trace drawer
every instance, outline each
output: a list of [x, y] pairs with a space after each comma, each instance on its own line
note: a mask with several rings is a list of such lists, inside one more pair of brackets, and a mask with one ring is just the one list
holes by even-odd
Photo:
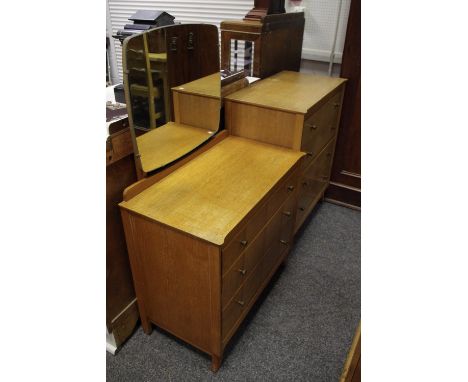
[[263, 259], [264, 277], [266, 277], [284, 250], [290, 246], [292, 238], [295, 216], [295, 197], [292, 195], [275, 215], [268, 226], [265, 231], [265, 243], [266, 251]]
[[288, 197], [293, 194], [297, 186], [299, 172], [299, 168], [297, 168], [278, 184], [275, 188], [272, 194], [262, 206], [258, 210], [252, 218], [247, 222], [245, 226], [226, 246], [222, 254], [222, 271], [223, 275], [229, 270], [240, 254], [250, 246], [250, 244], [266, 223]]
[[222, 308], [227, 307], [226, 306], [245, 280], [247, 276], [247, 272], [245, 268], [244, 261], [244, 255], [242, 254], [237, 260], [226, 274], [222, 278]]
[[244, 285], [244, 293], [243, 297], [244, 297], [246, 303], [248, 304], [259, 289], [266, 276], [263, 271], [263, 262], [261, 261], [258, 265], [253, 271], [247, 279]]
[[255, 239], [238, 258], [222, 278], [222, 304], [224, 308], [227, 305], [234, 294], [242, 284], [250, 275], [255, 267], [259, 264], [263, 256], [265, 250], [264, 245], [264, 241], [265, 235], [263, 230]]
[[301, 182], [303, 178], [314, 179], [323, 179], [325, 176], [328, 180], [330, 173], [333, 156], [334, 147], [335, 139], [332, 139], [321, 152], [319, 155], [308, 167], [304, 168], [302, 172], [303, 176]]
[[312, 158], [316, 156], [323, 147], [332, 137], [336, 135], [338, 115], [341, 98], [341, 92], [338, 92], [325, 104], [318, 110], [310, 116], [306, 115], [303, 129], [301, 150], [309, 153]]
[[291, 195], [292, 195], [297, 186], [297, 182], [299, 173], [299, 167], [293, 171], [294, 172], [290, 175], [278, 185], [273, 194], [267, 202], [267, 217], [270, 218], [278, 209], [285, 200]]
[[228, 305], [222, 312], [222, 339], [224, 340], [232, 329], [242, 314], [246, 305], [243, 295], [243, 289], [241, 288], [236, 294], [232, 300]]

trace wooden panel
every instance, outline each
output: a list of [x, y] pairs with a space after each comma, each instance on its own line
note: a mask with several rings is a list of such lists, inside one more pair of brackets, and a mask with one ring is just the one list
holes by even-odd
[[219, 128], [221, 104], [219, 99], [217, 99], [201, 96], [174, 92], [174, 104], [178, 103], [174, 110], [175, 120], [178, 123], [208, 130], [215, 133]]
[[283, 71], [275, 75], [256, 82], [250, 86], [228, 96], [225, 99], [243, 103], [296, 113], [306, 114], [312, 106], [320, 102], [332, 92], [344, 83], [346, 79], [340, 78], [316, 76], [308, 74], [289, 71]]
[[[135, 293], [125, 239], [124, 231], [119, 211], [118, 204], [122, 199], [123, 189], [136, 180], [136, 173], [133, 155], [128, 155], [118, 161], [110, 163], [106, 166], [106, 322], [109, 332], [113, 331], [111, 324], [114, 319], [135, 299]], [[123, 341], [124, 334], [116, 333], [115, 337], [122, 338]], [[129, 316], [130, 320], [135, 316]], [[133, 326], [137, 322], [133, 320]], [[128, 330], [124, 331], [128, 334]]]
[[223, 245], [227, 236], [267, 194], [272, 188], [302, 157], [303, 153], [285, 149], [237, 137], [228, 137], [212, 148], [142, 192], [129, 201], [121, 203], [122, 207], [130, 210], [194, 236], [218, 245]]
[[339, 131], [335, 157], [332, 174], [333, 190], [331, 186], [326, 195], [327, 197], [345, 204], [351, 204], [360, 208], [361, 168], [360, 158], [361, 154], [361, 116], [360, 112], [361, 106], [361, 43], [360, 39], [361, 29], [361, 2], [354, 0], [351, 3], [341, 69], [341, 76], [348, 78], [347, 88], [343, 102], [342, 115]]
[[[190, 238], [185, 235], [123, 211], [122, 216], [127, 223], [126, 228], [127, 240], [131, 242], [129, 250], [132, 261], [132, 270], [141, 287], [137, 289], [138, 304], [143, 307], [148, 319], [164, 329], [206, 352], [213, 353], [218, 349], [213, 349], [212, 326], [219, 327], [219, 323], [213, 321], [220, 309], [219, 299], [220, 293], [213, 294], [213, 288], [221, 289], [219, 254], [218, 247]], [[216, 281], [212, 282], [213, 277]]]
[[296, 124], [297, 115], [293, 113], [273, 110], [265, 108], [226, 101], [226, 127], [230, 134], [284, 147], [290, 148], [299, 149], [298, 140], [296, 137], [300, 137], [302, 128]]

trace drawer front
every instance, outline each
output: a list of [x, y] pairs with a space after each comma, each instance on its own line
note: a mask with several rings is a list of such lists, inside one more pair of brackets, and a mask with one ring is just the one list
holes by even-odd
[[263, 256], [265, 250], [264, 245], [264, 241], [265, 235], [263, 230], [238, 258], [222, 278], [222, 306], [225, 307], [229, 302], [234, 294], [248, 277], [249, 277], [253, 270], [260, 262]]
[[275, 215], [265, 232], [265, 246], [267, 249], [263, 261], [263, 277], [266, 277], [286, 248], [289, 248], [292, 240], [293, 230], [295, 218], [295, 213], [294, 209], [295, 205], [295, 199], [292, 195]]
[[309, 153], [310, 158], [306, 158], [306, 162], [316, 157], [324, 146], [332, 137], [336, 135], [337, 127], [338, 113], [340, 109], [341, 95], [340, 91], [325, 104], [321, 108], [311, 115], [305, 117], [302, 138], [301, 150]]
[[241, 288], [223, 311], [222, 314], [222, 339], [224, 340], [232, 329], [242, 314], [246, 305], [243, 294], [243, 289]]
[[222, 278], [222, 307], [225, 308], [235, 293], [240, 287], [245, 280], [247, 276], [247, 272], [245, 268], [244, 261], [244, 255], [241, 255], [226, 274]]
[[335, 139], [332, 139], [325, 148], [309, 167], [303, 170], [303, 174], [299, 183], [299, 190], [296, 221], [296, 230], [298, 229], [298, 225], [301, 224], [312, 204], [324, 190], [328, 183], [333, 158], [333, 154]]
[[278, 184], [270, 197], [261, 206], [252, 218], [248, 221], [244, 227], [227, 245], [223, 251], [222, 258], [222, 271], [223, 275], [226, 273], [244, 250], [247, 250], [257, 235], [270, 218], [287, 198], [293, 193], [297, 186], [299, 168], [296, 168], [293, 172]]

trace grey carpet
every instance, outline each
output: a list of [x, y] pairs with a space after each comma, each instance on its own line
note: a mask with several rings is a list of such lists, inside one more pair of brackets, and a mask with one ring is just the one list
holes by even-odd
[[220, 370], [215, 375], [209, 370], [211, 358], [167, 334], [155, 329], [150, 336], [145, 335], [140, 326], [115, 357], [107, 353], [107, 381], [300, 381], [337, 382], [341, 373], [347, 353], [360, 318], [360, 212], [328, 203], [323, 203], [318, 206], [301, 231], [287, 261], [287, 265], [279, 270], [230, 343]]

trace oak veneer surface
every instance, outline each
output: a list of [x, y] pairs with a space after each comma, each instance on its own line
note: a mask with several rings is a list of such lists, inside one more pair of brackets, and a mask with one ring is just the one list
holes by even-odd
[[217, 245], [222, 245], [226, 237], [303, 155], [303, 153], [238, 137], [230, 136], [212, 148], [128, 201], [120, 203], [123, 208], [136, 213]]
[[148, 172], [165, 165], [179, 158], [192, 150], [204, 142], [212, 136], [212, 133], [202, 128], [198, 128], [172, 122], [170, 122], [160, 127], [152, 130], [136, 138], [141, 160], [143, 171]]
[[219, 72], [213, 74], [193, 81], [173, 88], [173, 90], [183, 93], [193, 94], [200, 95], [208, 97], [220, 99], [221, 87], [221, 78]]
[[298, 113], [307, 113], [310, 107], [320, 101], [338, 87], [344, 83], [347, 79], [321, 76], [314, 76], [307, 74], [289, 71], [283, 71], [275, 75], [254, 83], [250, 86], [226, 97], [226, 99], [244, 103]]

